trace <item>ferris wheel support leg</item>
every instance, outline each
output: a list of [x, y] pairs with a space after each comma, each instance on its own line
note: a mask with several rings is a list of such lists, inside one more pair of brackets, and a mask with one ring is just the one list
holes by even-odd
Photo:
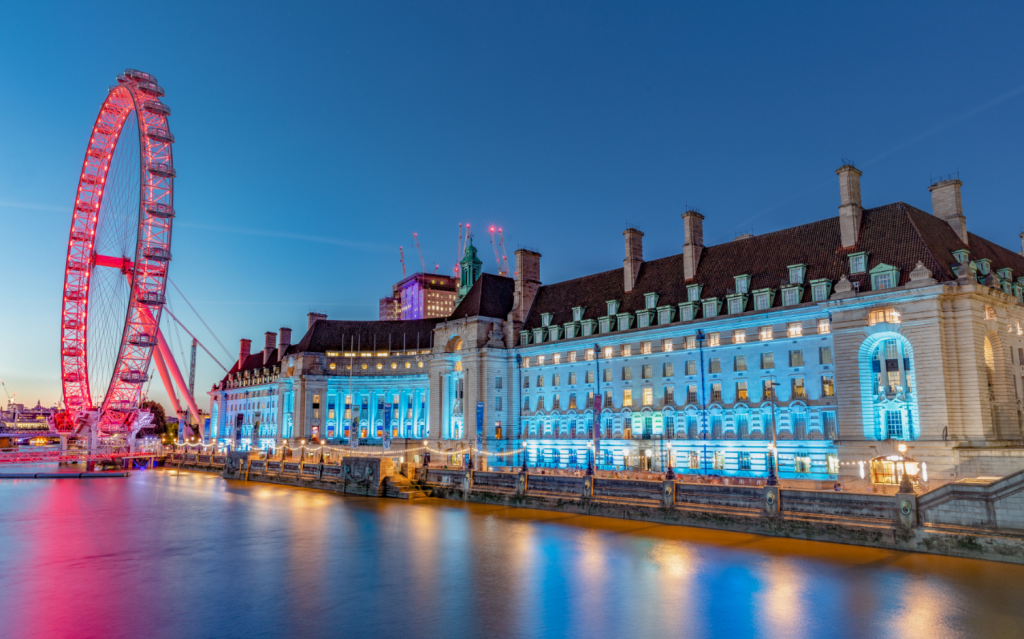
[[[176, 415], [180, 416], [182, 413], [181, 406], [174, 389], [173, 382], [164, 359], [159, 348], [153, 352], [153, 358], [166, 391], [174, 409]], [[182, 433], [181, 428], [178, 433]]]
[[200, 435], [203, 436], [203, 425], [201, 421], [199, 411], [194, 399], [189, 392], [182, 375], [172, 355], [162, 332], [158, 328], [157, 333], [157, 345], [158, 351], [162, 356], [174, 380], [186, 402], [199, 431]]

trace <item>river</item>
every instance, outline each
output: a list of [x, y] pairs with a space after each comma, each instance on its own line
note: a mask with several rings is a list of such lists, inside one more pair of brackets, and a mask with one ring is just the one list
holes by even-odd
[[411, 503], [336, 495], [307, 489], [228, 481], [211, 474], [150, 470], [122, 479], [0, 480], [0, 599], [3, 603], [1, 636], [16, 638], [87, 637], [659, 637], [1024, 637], [1024, 566], [817, 543], [436, 500]]

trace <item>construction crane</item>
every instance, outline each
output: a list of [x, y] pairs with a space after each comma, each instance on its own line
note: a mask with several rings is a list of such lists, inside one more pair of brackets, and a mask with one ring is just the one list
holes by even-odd
[[404, 260], [404, 256], [403, 247], [400, 246], [400, 258], [402, 269], [403, 275], [403, 279], [405, 279], [406, 275], [406, 269]]
[[460, 276], [460, 262], [464, 253], [463, 224], [459, 222], [459, 236], [457, 248], [457, 255], [453, 271], [457, 280]]
[[8, 408], [14, 403], [14, 398], [17, 393], [12, 394], [10, 393], [2, 379], [0, 379], [0, 386], [2, 386], [7, 397]]
[[[507, 276], [510, 271], [509, 263], [507, 259], [507, 255], [501, 227], [498, 227], [498, 234], [502, 257], [502, 262], [504, 270], [504, 274]], [[516, 275], [513, 273], [513, 277]]]
[[188, 386], [189, 394], [194, 398], [195, 368], [196, 370], [196, 352], [198, 341], [194, 336], [191, 343], [191, 358], [189, 379]]
[[415, 232], [413, 232], [414, 240], [415, 245], [419, 255], [420, 261], [421, 259], [422, 272], [426, 273], [426, 267], [422, 252], [418, 240], [418, 234]]
[[496, 262], [499, 272], [499, 276], [507, 276], [507, 271], [503, 269], [502, 262], [499, 257], [497, 244], [495, 240], [495, 227], [491, 226], [489, 230], [490, 234], [490, 240], [493, 249]]

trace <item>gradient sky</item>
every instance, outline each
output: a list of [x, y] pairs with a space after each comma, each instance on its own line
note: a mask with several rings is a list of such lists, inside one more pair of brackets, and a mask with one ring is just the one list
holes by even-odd
[[[335, 318], [374, 319], [378, 301], [401, 276], [397, 247], [404, 246], [410, 272], [419, 265], [410, 234], [419, 231], [426, 260], [449, 272], [455, 261], [459, 222], [504, 226], [509, 253], [522, 245], [542, 251], [542, 280], [552, 282], [622, 266], [624, 228], [635, 224], [645, 232], [645, 258], [677, 254], [683, 241], [680, 214], [690, 205], [705, 213], [705, 243], [723, 243], [744, 232], [763, 233], [838, 214], [837, 167], [848, 157], [864, 171], [862, 194], [867, 207], [901, 200], [930, 211], [929, 184], [939, 176], [960, 171], [968, 229], [1019, 251], [1024, 89], [1024, 3], [808, 3], [777, 7], [747, 3], [588, 2], [136, 3], [0, 2], [0, 376], [20, 401], [53, 403], [59, 395], [59, 319], [66, 243], [74, 193], [91, 125], [115, 75], [128, 66], [155, 74], [168, 93], [178, 175], [171, 275], [234, 356], [241, 336], [261, 344], [263, 331], [290, 324], [300, 339], [311, 309]], [[229, 359], [173, 290], [174, 310], [223, 363]], [[209, 406], [205, 391], [223, 372], [201, 353], [196, 383], [201, 407]], [[476, 237], [486, 272], [496, 270], [487, 235]]]

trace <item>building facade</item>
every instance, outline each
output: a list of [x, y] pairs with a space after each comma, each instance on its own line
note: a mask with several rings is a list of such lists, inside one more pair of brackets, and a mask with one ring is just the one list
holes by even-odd
[[932, 185], [932, 214], [900, 202], [867, 209], [861, 205], [859, 169], [839, 168], [840, 215], [792, 228], [704, 247], [702, 214], [683, 213], [682, 254], [644, 261], [642, 232], [626, 229], [623, 267], [560, 283], [542, 284], [539, 253], [519, 249], [515, 279], [482, 273], [467, 248], [459, 304], [443, 319], [345, 323], [312, 315], [300, 344], [268, 344], [261, 360], [248, 353], [212, 392], [217, 437], [231, 437], [232, 429], [270, 420], [268, 438], [299, 440], [314, 437], [351, 446], [354, 414], [361, 445], [375, 445], [387, 435], [425, 440], [440, 449], [479, 448], [479, 465], [531, 466], [629, 468], [763, 478], [774, 458], [782, 478], [823, 480], [863, 478], [869, 462], [892, 454], [904, 442], [934, 480], [975, 474], [1002, 474], [1024, 467], [1021, 398], [1024, 391], [1024, 256], [968, 232], [957, 179]]
[[399, 320], [409, 320], [448, 317], [454, 310], [457, 302], [459, 279], [445, 275], [422, 273], [417, 273], [407, 277], [392, 287], [392, 296], [379, 299], [379, 321]]

